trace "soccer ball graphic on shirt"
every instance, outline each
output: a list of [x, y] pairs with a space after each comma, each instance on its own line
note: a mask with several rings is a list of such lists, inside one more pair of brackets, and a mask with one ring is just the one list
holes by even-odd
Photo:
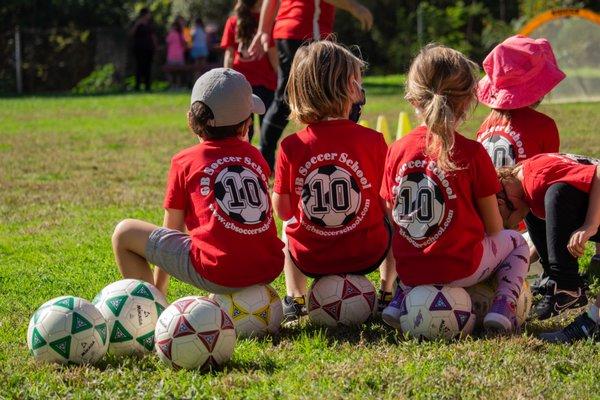
[[109, 338], [109, 352], [118, 355], [141, 354], [153, 351], [154, 345], [154, 327], [159, 316], [168, 304], [162, 293], [154, 286], [144, 281], [133, 279], [125, 279], [113, 283], [103, 288], [92, 302], [99, 310], [107, 321]]
[[30, 321], [27, 334], [27, 341], [30, 352], [36, 361], [43, 362], [71, 363], [82, 364], [93, 364], [102, 358], [108, 349], [107, 324], [103, 316], [91, 303], [84, 299], [71, 296], [61, 296], [44, 303], [33, 315]]
[[492, 135], [482, 141], [482, 144], [486, 151], [490, 156], [494, 165], [497, 167], [507, 166], [511, 166], [515, 164], [516, 157], [514, 153], [514, 149], [510, 141], [506, 137], [499, 135]]
[[239, 165], [231, 165], [223, 169], [216, 177], [214, 187], [215, 198], [220, 208], [224, 212], [232, 219], [243, 224], [256, 224], [262, 222], [266, 219], [269, 208], [268, 192], [259, 176], [249, 169]]
[[471, 333], [474, 327], [475, 317], [472, 312], [471, 299], [467, 292], [462, 288], [456, 287], [432, 285], [415, 286], [408, 292], [402, 305], [400, 321], [402, 331], [418, 339], [444, 339], [449, 340], [462, 337]]
[[318, 325], [323, 325], [328, 327], [359, 325], [365, 322], [373, 313], [376, 300], [375, 289], [372, 283], [365, 277], [361, 275], [328, 275], [314, 281], [309, 293], [308, 308], [308, 313], [310, 321]]
[[416, 240], [420, 240], [425, 239], [436, 231], [445, 214], [445, 207], [443, 194], [439, 187], [432, 178], [425, 174], [420, 172], [415, 172], [405, 175], [394, 189], [396, 196], [396, 202], [393, 212], [394, 221], [407, 232], [410, 237]]
[[236, 332], [239, 337], [262, 336], [269, 333], [274, 334], [278, 332], [283, 318], [283, 310], [281, 300], [275, 290], [269, 285], [255, 285], [231, 294], [213, 294], [209, 297], [215, 301], [232, 317]]
[[[483, 325], [483, 319], [488, 312], [494, 299], [497, 285], [496, 277], [491, 277], [490, 279], [465, 289], [470, 295], [473, 307], [473, 312], [475, 315], [475, 328], [480, 329]], [[531, 290], [527, 281], [524, 281], [520, 294], [517, 300], [516, 309], [516, 313], [517, 327], [519, 327], [524, 323], [528, 316], [532, 307], [533, 297]]]
[[325, 165], [314, 170], [306, 177], [302, 192], [302, 205], [304, 213], [315, 225], [328, 228], [334, 228], [344, 226], [354, 219], [361, 204], [361, 194], [360, 189], [353, 176], [347, 170], [335, 165]]
[[203, 369], [220, 365], [230, 359], [236, 343], [236, 335], [232, 319], [217, 303], [207, 298], [194, 296], [189, 296], [180, 299], [171, 304], [161, 315], [156, 326], [156, 351], [160, 359], [168, 365], [174, 368], [194, 369], [198, 368]]

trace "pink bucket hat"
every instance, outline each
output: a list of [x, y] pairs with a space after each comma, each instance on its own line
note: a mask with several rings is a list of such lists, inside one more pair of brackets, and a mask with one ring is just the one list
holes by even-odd
[[480, 102], [492, 108], [508, 110], [525, 107], [535, 103], [554, 88], [565, 76], [558, 66], [550, 44], [546, 39], [534, 39], [521, 35], [517, 35], [508, 38], [493, 49], [483, 62], [483, 67], [487, 75], [478, 82], [477, 95]]

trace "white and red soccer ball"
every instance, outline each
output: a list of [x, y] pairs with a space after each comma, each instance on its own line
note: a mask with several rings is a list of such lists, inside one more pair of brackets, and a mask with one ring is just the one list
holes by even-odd
[[359, 325], [365, 322], [373, 313], [376, 301], [375, 287], [366, 277], [359, 275], [328, 275], [315, 280], [309, 292], [308, 313], [310, 321], [318, 325], [323, 325], [328, 327]]
[[410, 336], [420, 339], [444, 339], [449, 340], [462, 337], [471, 333], [475, 323], [475, 317], [472, 311], [471, 298], [463, 288], [446, 286], [430, 285], [415, 286], [408, 292], [402, 305], [400, 321], [402, 331], [407, 332]]
[[217, 366], [229, 360], [233, 352], [236, 341], [236, 335], [233, 321], [229, 315], [214, 301], [204, 297], [190, 296], [179, 299], [166, 308], [158, 320], [155, 331], [155, 348], [160, 359], [168, 365], [174, 368], [197, 369], [204, 369]]

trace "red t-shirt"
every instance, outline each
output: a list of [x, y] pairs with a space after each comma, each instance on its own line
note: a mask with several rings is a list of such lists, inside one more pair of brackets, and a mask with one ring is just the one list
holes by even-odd
[[538, 154], [545, 153], [558, 152], [560, 144], [558, 129], [553, 119], [529, 107], [511, 110], [511, 121], [488, 121], [481, 126], [477, 134], [477, 141], [482, 143], [496, 167], [511, 166]]
[[296, 221], [289, 224], [286, 230], [290, 253], [298, 268], [310, 274], [329, 274], [359, 272], [373, 266], [385, 255], [389, 241], [389, 230], [385, 222], [385, 211], [378, 195], [387, 147], [383, 136], [378, 132], [358, 125], [348, 120], [332, 120], [309, 125], [304, 129], [284, 139], [279, 150], [273, 191], [279, 194], [289, 194]]
[[584, 192], [589, 193], [591, 189], [591, 185], [596, 169], [600, 163], [600, 160], [585, 157], [576, 155], [555, 153], [551, 154], [541, 154], [522, 162], [523, 182], [523, 186], [525, 193], [525, 201], [530, 207], [533, 214], [539, 218], [545, 219], [545, 210], [544, 201], [546, 192], [551, 185], [561, 182], [568, 184]]
[[[236, 41], [237, 23], [237, 16], [230, 16], [226, 22], [221, 42], [222, 49], [233, 48], [234, 50], [233, 64], [231, 68], [243, 74], [252, 86], [262, 86], [272, 91], [276, 90], [277, 84], [277, 75], [270, 62], [266, 54], [257, 59], [249, 61], [244, 60], [239, 51], [239, 42]], [[253, 17], [258, 21], [259, 17], [259, 13], [253, 13]], [[270, 47], [274, 47], [274, 42], [272, 42]]]
[[500, 188], [495, 169], [483, 146], [456, 133], [452, 159], [460, 169], [446, 174], [436, 166], [436, 159], [424, 154], [427, 128], [420, 126], [392, 145], [388, 153], [380, 195], [393, 206], [393, 217], [397, 233], [394, 237], [393, 248], [398, 275], [404, 284], [410, 286], [448, 283], [471, 275], [479, 265], [482, 255], [482, 240], [485, 234], [484, 225], [476, 207], [475, 200], [495, 194]]
[[270, 282], [280, 274], [283, 268], [283, 243], [278, 239], [268, 189], [269, 167], [258, 150], [248, 143], [237, 138], [230, 138], [222, 140], [209, 140], [184, 150], [173, 157], [163, 207], [185, 211], [185, 223], [192, 241], [190, 255], [193, 264], [200, 275], [211, 282], [228, 287], [241, 287]]
[[273, 31], [273, 39], [282, 39], [305, 40], [309, 39], [318, 40], [332, 33], [335, 15], [335, 7], [332, 5], [322, 0], [281, 0]]

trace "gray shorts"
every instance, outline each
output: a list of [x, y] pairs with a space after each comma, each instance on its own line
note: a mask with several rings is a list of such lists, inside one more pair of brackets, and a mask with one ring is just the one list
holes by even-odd
[[160, 227], [152, 232], [146, 245], [146, 260], [150, 263], [159, 267], [170, 275], [181, 281], [212, 293], [221, 294], [233, 293], [242, 289], [222, 286], [212, 282], [201, 276], [196, 270], [190, 259], [191, 239], [189, 235], [176, 230]]

